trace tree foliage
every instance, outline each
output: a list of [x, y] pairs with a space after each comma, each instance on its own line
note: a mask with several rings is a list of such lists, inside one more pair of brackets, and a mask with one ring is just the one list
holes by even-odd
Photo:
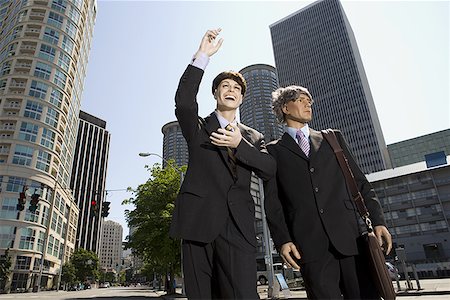
[[169, 238], [169, 229], [175, 200], [180, 187], [180, 180], [181, 172], [185, 172], [186, 167], [178, 168], [173, 167], [175, 162], [171, 160], [166, 168], [162, 168], [158, 163], [148, 168], [152, 177], [146, 183], [142, 184], [134, 191], [135, 197], [124, 201], [123, 204], [134, 204], [135, 210], [127, 212], [126, 216], [129, 227], [137, 229], [129, 236], [128, 247], [133, 249], [136, 254], [144, 260], [146, 270], [150, 270], [162, 274], [169, 274], [180, 273], [180, 241]]
[[70, 262], [75, 267], [75, 271], [76, 279], [80, 282], [86, 281], [87, 277], [91, 277], [94, 279], [98, 277], [98, 268], [99, 260], [95, 252], [86, 250], [81, 248], [77, 248], [71, 257]]
[[62, 268], [61, 281], [67, 284], [72, 285], [77, 281], [76, 273], [76, 269], [74, 265], [69, 262], [65, 264], [64, 264]]
[[0, 291], [4, 291], [5, 290], [5, 286], [11, 272], [11, 267], [12, 265], [11, 258], [9, 255], [9, 248], [7, 248], [4, 254], [0, 256]]

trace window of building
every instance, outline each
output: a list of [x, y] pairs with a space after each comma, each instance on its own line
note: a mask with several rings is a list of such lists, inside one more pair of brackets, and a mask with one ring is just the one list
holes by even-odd
[[[0, 248], [13, 248], [14, 246], [14, 242], [16, 230], [16, 227], [10, 226], [0, 226]], [[0, 218], [2, 218], [1, 215]]]
[[45, 80], [49, 80], [51, 74], [52, 68], [47, 64], [41, 62], [37, 62], [35, 69], [34, 76], [45, 79]]
[[36, 98], [41, 99], [45, 99], [48, 88], [48, 85], [44, 84], [44, 83], [33, 80], [30, 87], [29, 95]]
[[39, 127], [38, 125], [30, 123], [24, 122], [22, 122], [18, 138], [21, 140], [32, 142], [35, 142], [36, 140], [37, 135]]
[[46, 128], [43, 128], [40, 144], [52, 150], [53, 150], [54, 142], [56, 134], [52, 131]]
[[26, 178], [17, 177], [9, 176], [6, 191], [11, 192], [22, 192], [23, 188], [26, 184]]
[[77, 28], [75, 24], [70, 20], [67, 20], [65, 31], [72, 39], [75, 39], [76, 34], [77, 30]]
[[39, 120], [41, 119], [41, 115], [43, 108], [43, 106], [37, 102], [31, 100], [27, 100], [27, 102], [26, 107], [24, 112], [24, 116], [28, 118]]
[[56, 70], [54, 79], [54, 83], [58, 86], [63, 89], [65, 88], [65, 84], [67, 79], [67, 77], [62, 71], [58, 70]]
[[51, 154], [50, 154], [47, 152], [40, 150], [39, 150], [37, 158], [36, 167], [38, 169], [42, 170], [46, 172], [49, 172], [51, 161]]
[[48, 20], [47, 23], [48, 24], [57, 28], [61, 29], [63, 23], [64, 17], [52, 11], [49, 14]]
[[70, 61], [70, 57], [63, 52], [61, 51], [59, 55], [58, 62], [58, 66], [59, 66], [67, 72], [69, 71]]
[[49, 107], [48, 107], [46, 116], [45, 121], [45, 123], [49, 125], [55, 127], [53, 128], [57, 128], [58, 118], [59, 120], [59, 114], [56, 110]]
[[67, 7], [67, 0], [53, 0], [51, 8], [56, 10], [60, 12], [64, 13]]
[[[35, 230], [34, 230], [30, 228], [22, 228], [20, 232], [21, 236], [20, 237], [19, 249], [22, 249], [33, 250], [35, 238]], [[28, 261], [28, 269], [29, 267], [30, 263]]]
[[57, 45], [59, 41], [59, 32], [49, 27], [46, 27], [45, 32], [44, 30], [43, 40], [53, 45]]
[[7, 219], [14, 220], [18, 219], [17, 200], [17, 198], [8, 198], [4, 197], [1, 206], [0, 215], [0, 219]]
[[12, 162], [14, 164], [20, 165], [29, 166], [31, 165], [31, 161], [33, 154], [34, 149], [33, 148], [18, 144], [19, 145], [16, 145], [14, 154]]
[[63, 93], [56, 89], [53, 89], [50, 96], [50, 103], [51, 103], [60, 108], [63, 100]]
[[62, 44], [62, 48], [70, 55], [72, 53], [73, 49], [73, 45], [74, 45], [70, 38], [68, 36], [64, 36]]
[[45, 44], [41, 44], [41, 46], [40, 51], [38, 57], [48, 61], [53, 62], [54, 60], [56, 51], [55, 48]]

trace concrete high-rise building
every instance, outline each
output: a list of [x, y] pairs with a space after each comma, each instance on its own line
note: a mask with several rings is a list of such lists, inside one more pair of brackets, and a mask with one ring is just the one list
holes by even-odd
[[[163, 139], [163, 158], [166, 160], [174, 159], [177, 166], [180, 167], [188, 164], [188, 149], [187, 144], [182, 134], [180, 125], [179, 125], [178, 121], [173, 121], [166, 124], [162, 127]], [[166, 162], [163, 160], [163, 166], [166, 166]]]
[[441, 158], [450, 155], [450, 129], [446, 129], [437, 132], [394, 143], [387, 146], [391, 158], [392, 166], [395, 168], [400, 166], [407, 165], [426, 160], [427, 156], [437, 153], [441, 153]]
[[[278, 81], [275, 67], [265, 64], [255, 64], [245, 67], [239, 71], [244, 77], [247, 83], [247, 88], [245, 96], [239, 110], [240, 121], [264, 134], [265, 140], [267, 142], [280, 138], [284, 132], [283, 125], [278, 123], [272, 109], [272, 92], [278, 88]], [[255, 203], [255, 227], [257, 239], [257, 264], [258, 270], [265, 270], [265, 261], [264, 259], [266, 252], [264, 241], [263, 216], [261, 201], [263, 191], [261, 184], [257, 177], [253, 174], [251, 179], [250, 192]]]
[[280, 85], [285, 86], [294, 84], [307, 87], [316, 101], [313, 107], [313, 119], [310, 123], [311, 127], [317, 129], [336, 128], [342, 131], [354, 156], [362, 169], [366, 174], [382, 170], [390, 166], [389, 156], [365, 72], [353, 32], [339, 0], [319, 0], [275, 23], [270, 26], [276, 68]]
[[279, 87], [276, 71], [275, 67], [265, 64], [254, 64], [246, 67], [239, 71], [244, 76], [248, 87], [243, 102], [239, 108], [240, 120], [243, 124], [247, 125], [255, 129], [264, 134], [265, 140], [267, 142], [280, 138], [284, 132], [282, 124], [278, 123], [272, 109], [272, 92]]
[[105, 269], [113, 269], [117, 271], [119, 266], [121, 266], [122, 250], [123, 228], [119, 223], [109, 220], [103, 222], [101, 245], [100, 252], [99, 256], [100, 266]]
[[[12, 259], [12, 270], [11, 279], [7, 284], [7, 290], [14, 292], [36, 288], [40, 285], [44, 288], [56, 288], [62, 263], [66, 262], [75, 248], [76, 233], [79, 211], [69, 186], [70, 177], [77, 133], [81, 98], [96, 14], [96, 0], [36, 0], [32, 1], [14, 0], [0, 1], [0, 180], [1, 184], [0, 203], [0, 254], [9, 248]], [[26, 201], [23, 211], [17, 205], [20, 192], [26, 192]], [[30, 204], [30, 194], [35, 194], [34, 198], [39, 200], [36, 211]]]
[[[389, 230], [392, 235], [395, 248], [397, 247], [404, 248], [406, 259], [409, 264], [414, 264], [420, 277], [450, 277], [450, 241], [449, 236], [450, 228], [449, 224], [450, 218], [450, 164], [444, 164], [437, 167], [427, 168], [426, 162], [420, 162], [378, 172], [367, 175], [382, 205]], [[410, 267], [408, 272], [413, 272]], [[447, 155], [447, 162], [450, 157]]]
[[[107, 169], [110, 139], [110, 134], [106, 129], [106, 122], [85, 112], [80, 111], [80, 118], [70, 185], [79, 209], [78, 227], [77, 231], [76, 248], [81, 248], [92, 251], [98, 254], [101, 233], [102, 217], [102, 204], [104, 203], [106, 194], [105, 189], [106, 173]], [[91, 205], [94, 200], [96, 205]]]

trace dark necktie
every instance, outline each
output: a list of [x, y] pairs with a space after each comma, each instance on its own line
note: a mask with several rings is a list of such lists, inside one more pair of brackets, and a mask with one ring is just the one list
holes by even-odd
[[307, 157], [309, 157], [310, 147], [309, 141], [301, 130], [298, 130], [296, 134], [297, 139], [300, 147]]
[[[236, 177], [236, 159], [233, 148], [227, 147], [228, 159], [231, 166], [232, 172], [233, 172], [233, 176]], [[224, 128], [229, 131], [233, 131], [233, 127], [229, 124]]]

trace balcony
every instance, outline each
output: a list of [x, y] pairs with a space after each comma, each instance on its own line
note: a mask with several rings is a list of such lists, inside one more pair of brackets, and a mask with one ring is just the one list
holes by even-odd
[[34, 55], [36, 48], [36, 46], [34, 45], [22, 45], [20, 48], [20, 54], [29, 55]]
[[5, 132], [14, 132], [15, 130], [15, 125], [13, 124], [5, 124], [1, 126], [0, 127], [0, 131]]
[[44, 12], [38, 11], [31, 11], [29, 18], [30, 20], [43, 21], [45, 16], [45, 10]]
[[40, 28], [27, 28], [25, 31], [25, 36], [28, 37], [39, 37], [40, 33]]
[[13, 94], [17, 94], [15, 93], [21, 94], [25, 91], [26, 83], [28, 82], [24, 81], [15, 81], [13, 80], [9, 86], [9, 92]]
[[48, 4], [48, 0], [34, 0], [34, 4], [38, 5], [47, 6]]

